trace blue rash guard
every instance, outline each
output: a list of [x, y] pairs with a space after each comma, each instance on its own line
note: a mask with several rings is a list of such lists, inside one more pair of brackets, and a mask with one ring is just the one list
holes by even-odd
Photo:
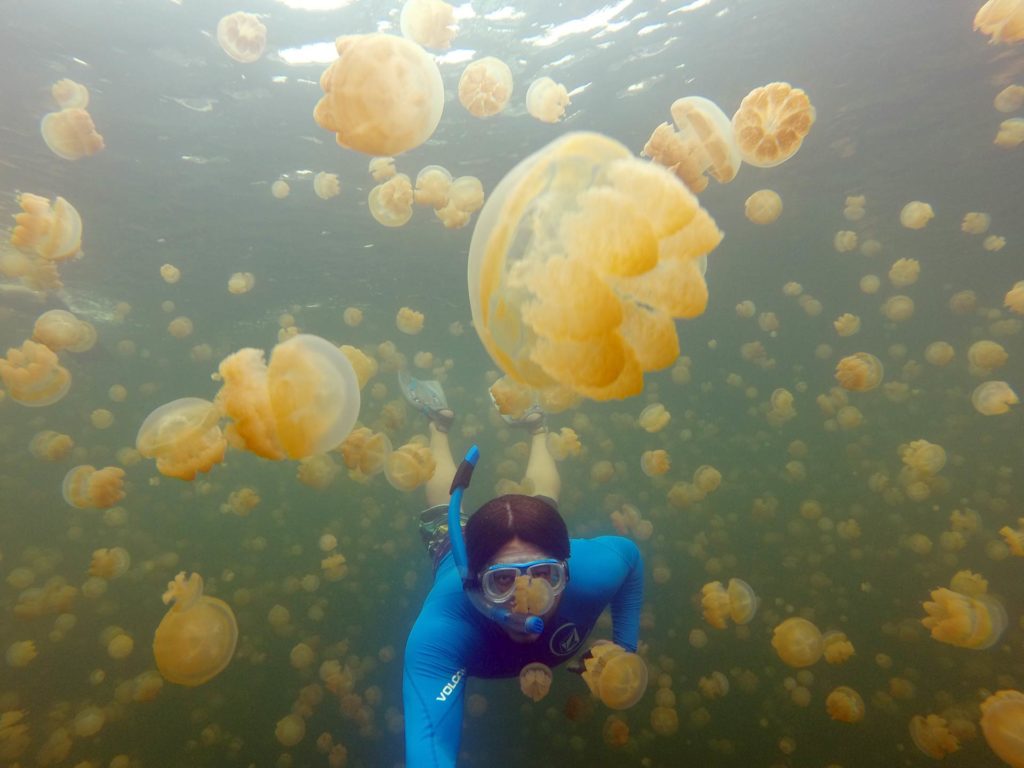
[[614, 642], [630, 651], [636, 651], [643, 594], [643, 572], [641, 555], [633, 541], [617, 536], [570, 540], [569, 580], [555, 615], [545, 622], [545, 631], [532, 643], [516, 643], [494, 622], [482, 615], [467, 598], [450, 552], [440, 562], [432, 588], [411, 631], [405, 650], [403, 688], [407, 768], [430, 768], [455, 766], [460, 741], [466, 676], [486, 678], [515, 678], [526, 664], [537, 661], [552, 667], [562, 664], [580, 649], [605, 607], [611, 604]]

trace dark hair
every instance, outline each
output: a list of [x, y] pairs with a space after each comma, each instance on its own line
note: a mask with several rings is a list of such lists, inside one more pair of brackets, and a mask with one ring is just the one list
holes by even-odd
[[541, 549], [550, 556], [559, 560], [568, 560], [570, 552], [569, 536], [566, 525], [558, 511], [549, 503], [538, 497], [516, 494], [509, 494], [492, 499], [481, 506], [469, 519], [465, 528], [465, 539], [470, 573], [476, 575], [502, 547], [516, 537]]

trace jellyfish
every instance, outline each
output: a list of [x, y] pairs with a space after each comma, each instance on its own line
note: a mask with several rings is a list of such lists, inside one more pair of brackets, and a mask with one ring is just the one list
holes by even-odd
[[77, 210], [66, 200], [58, 195], [51, 204], [45, 197], [23, 192], [17, 200], [23, 211], [15, 215], [15, 226], [11, 234], [11, 244], [19, 248], [32, 251], [46, 261], [61, 262], [79, 255], [82, 235], [82, 220]]
[[424, 314], [408, 307], [401, 307], [396, 316], [396, 327], [403, 333], [410, 335], [414, 335], [418, 334], [423, 330], [424, 324]]
[[343, 313], [343, 320], [345, 324], [350, 327], [357, 327], [362, 323], [363, 317], [363, 312], [359, 308], [353, 307], [347, 307]]
[[831, 629], [822, 635], [823, 654], [827, 663], [832, 664], [840, 664], [845, 662], [855, 654], [855, 650], [853, 645], [848, 639], [845, 633]]
[[749, 196], [745, 203], [745, 214], [748, 220], [756, 224], [767, 225], [777, 220], [783, 209], [783, 204], [780, 196], [772, 189], [761, 189]]
[[990, 36], [989, 44], [1005, 43], [1009, 44], [1024, 40], [1024, 3], [1019, 0], [988, 0], [977, 12], [974, 19], [974, 30]]
[[591, 657], [584, 660], [585, 669], [582, 676], [592, 694], [600, 698], [605, 705], [612, 709], [621, 710], [628, 709], [637, 703], [646, 691], [648, 679], [648, 672], [646, 664], [640, 656], [608, 641], [598, 641], [591, 649]]
[[924, 356], [928, 363], [937, 367], [943, 367], [951, 362], [955, 355], [955, 350], [948, 342], [942, 341], [937, 341], [929, 344], [925, 349]]
[[710, 699], [723, 698], [728, 692], [730, 687], [728, 680], [722, 672], [718, 671], [713, 671], [710, 676], [701, 677], [698, 682], [698, 688], [704, 697]]
[[526, 96], [526, 104], [527, 112], [533, 117], [542, 122], [549, 123], [557, 123], [564, 115], [565, 109], [570, 103], [570, 98], [567, 90], [564, 85], [557, 83], [549, 77], [542, 77], [533, 81], [528, 88]]
[[901, 295], [896, 295], [887, 298], [882, 307], [882, 312], [889, 321], [896, 322], [904, 322], [913, 316], [915, 306], [913, 300], [909, 296]]
[[315, 195], [324, 200], [330, 199], [339, 195], [341, 189], [339, 180], [337, 174], [330, 173], [321, 171], [314, 176], [313, 182]]
[[655, 403], [645, 407], [637, 419], [637, 424], [648, 433], [656, 433], [665, 428], [671, 419], [671, 415], [661, 403]]
[[826, 699], [826, 709], [831, 719], [841, 722], [850, 723], [858, 723], [864, 718], [865, 706], [862, 698], [857, 691], [846, 686], [840, 686], [832, 690]]
[[1011, 118], [1001, 122], [997, 135], [993, 143], [1001, 148], [1010, 149], [1017, 147], [1024, 142], [1024, 118]]
[[420, 170], [416, 178], [414, 194], [415, 204], [427, 206], [437, 209], [445, 207], [449, 201], [449, 191], [452, 184], [452, 176], [446, 169], [438, 165], [429, 165]]
[[370, 174], [373, 179], [378, 182], [383, 182], [395, 176], [397, 172], [395, 165], [394, 158], [390, 157], [375, 157], [370, 160], [368, 168]]
[[55, 154], [63, 159], [74, 160], [93, 155], [104, 149], [105, 145], [102, 136], [96, 131], [96, 127], [89, 113], [83, 108], [68, 108], [46, 114], [42, 119], [40, 125], [41, 134], [48, 148]]
[[96, 549], [92, 554], [88, 574], [95, 577], [110, 580], [118, 578], [126, 573], [130, 566], [131, 560], [129, 553], [122, 547]]
[[920, 264], [918, 260], [911, 258], [899, 258], [891, 267], [888, 275], [891, 283], [896, 287], [905, 287], [917, 282], [920, 272]]
[[347, 357], [353, 368], [356, 373], [360, 389], [364, 388], [366, 383], [378, 373], [379, 367], [379, 363], [373, 358], [356, 348], [349, 345], [343, 345], [339, 348]]
[[1015, 405], [1020, 402], [1016, 392], [1004, 381], [986, 381], [974, 389], [971, 396], [971, 402], [976, 411], [984, 415], [997, 415], [1007, 413], [1011, 405]]
[[461, 176], [453, 180], [449, 190], [449, 204], [466, 213], [472, 213], [480, 209], [483, 205], [485, 196], [482, 184], [478, 178], [473, 176]]
[[667, 451], [663, 449], [652, 450], [644, 451], [641, 456], [641, 468], [645, 475], [652, 477], [663, 475], [668, 472], [671, 467], [671, 460]]
[[36, 458], [47, 461], [56, 461], [66, 457], [74, 446], [74, 441], [69, 435], [58, 433], [52, 430], [44, 430], [35, 434], [30, 441], [29, 450]]
[[909, 731], [915, 745], [924, 754], [936, 759], [942, 759], [945, 755], [959, 750], [960, 746], [958, 739], [949, 731], [947, 720], [933, 713], [926, 716], [914, 715], [909, 724]]
[[1011, 554], [1018, 557], [1024, 557], [1024, 518], [1018, 518], [1018, 528], [1014, 529], [1009, 526], [1003, 526], [998, 532], [1005, 542], [1009, 549]]
[[772, 645], [781, 660], [791, 667], [800, 668], [811, 666], [821, 658], [823, 651], [822, 636], [818, 628], [811, 622], [805, 619], [797, 617], [792, 617], [777, 625], [773, 631]]
[[368, 197], [369, 208], [372, 216], [380, 224], [390, 227], [399, 227], [408, 222], [412, 215], [413, 209], [414, 193], [410, 178], [405, 174], [397, 174], [388, 180], [372, 188]]
[[547, 440], [548, 448], [551, 453], [553, 458], [557, 461], [562, 461], [572, 456], [579, 456], [582, 450], [582, 446], [576, 431], [568, 427], [563, 427], [557, 432], [549, 432]]
[[334, 42], [340, 57], [321, 75], [320, 84], [324, 94], [314, 109], [314, 118], [320, 127], [335, 133], [338, 145], [371, 155], [396, 155], [420, 145], [432, 135], [440, 120], [444, 102], [444, 88], [438, 68], [431, 57], [417, 44], [403, 38], [379, 34], [341, 36]]
[[230, 607], [222, 600], [203, 595], [203, 578], [195, 572], [186, 579], [185, 572], [180, 572], [169, 584], [162, 598], [165, 605], [172, 604], [155, 631], [153, 649], [158, 671], [168, 681], [190, 687], [201, 685], [219, 674], [228, 664], [234, 654], [238, 633], [235, 617]]
[[651, 728], [656, 734], [664, 736], [670, 736], [674, 734], [678, 731], [679, 723], [678, 713], [674, 708], [663, 706], [657, 706], [652, 710], [650, 718]]
[[996, 755], [1013, 768], [1024, 768], [1024, 694], [1016, 690], [1001, 690], [989, 696], [981, 704], [981, 727], [987, 743]]
[[848, 337], [854, 335], [860, 330], [861, 322], [859, 317], [850, 313], [845, 313], [837, 318], [833, 323], [833, 325], [838, 335], [842, 337]]
[[458, 31], [453, 7], [442, 0], [406, 0], [401, 12], [399, 22], [401, 32], [404, 37], [424, 47], [442, 50], [447, 50]]
[[8, 647], [5, 657], [8, 665], [12, 667], [19, 668], [25, 667], [39, 655], [34, 641], [15, 641]]
[[86, 86], [70, 79], [65, 78], [55, 82], [51, 88], [51, 94], [61, 109], [72, 108], [85, 109], [89, 102], [89, 92]]
[[1011, 113], [1020, 110], [1024, 103], [1024, 86], [1012, 84], [1007, 86], [996, 95], [993, 103], [996, 110], [1003, 113]]
[[385, 462], [384, 469], [385, 476], [391, 486], [404, 492], [409, 492], [424, 484], [433, 476], [436, 465], [433, 455], [428, 447], [411, 442], [403, 445], [389, 454]]
[[983, 234], [988, 230], [991, 220], [989, 214], [978, 212], [970, 212], [964, 215], [961, 225], [961, 230], [966, 233], [978, 235]]
[[6, 388], [7, 393], [14, 402], [31, 407], [41, 407], [55, 403], [66, 395], [71, 386], [71, 373], [60, 365], [56, 354], [44, 345], [27, 339], [20, 348], [9, 348], [6, 357], [0, 357], [0, 379]]
[[708, 465], [701, 465], [693, 472], [693, 484], [702, 493], [711, 493], [718, 489], [722, 478], [721, 474], [715, 467]]
[[837, 365], [835, 373], [836, 380], [843, 389], [860, 392], [872, 390], [881, 383], [884, 371], [881, 361], [875, 356], [865, 352], [860, 352], [843, 358]]
[[33, 340], [43, 344], [55, 352], [65, 349], [76, 351], [88, 351], [82, 347], [91, 347], [95, 340], [95, 329], [89, 324], [80, 320], [71, 313], [65, 310], [55, 309], [46, 311], [36, 319], [33, 329]]
[[685, 187], [659, 167], [631, 158], [625, 146], [597, 134], [571, 132], [522, 162], [503, 179], [482, 210], [471, 244], [468, 272], [473, 323], [485, 347], [505, 373], [537, 390], [557, 385], [597, 400], [625, 397], [642, 391], [644, 371], [668, 367], [678, 358], [678, 342], [672, 317], [694, 317], [703, 311], [707, 298], [702, 257], [720, 241], [721, 233]]
[[162, 279], [168, 284], [175, 284], [180, 281], [181, 272], [178, 268], [171, 264], [167, 263], [161, 266], [159, 272]]
[[239, 11], [223, 17], [219, 20], [216, 31], [217, 42], [228, 56], [239, 63], [251, 63], [257, 61], [263, 54], [266, 44], [267, 29], [255, 14]]
[[236, 295], [248, 293], [254, 287], [255, 281], [254, 275], [249, 272], [236, 272], [231, 275], [228, 281], [227, 287], [229, 292]]
[[192, 481], [197, 473], [209, 471], [213, 466], [223, 461], [227, 443], [218, 425], [220, 414], [214, 403], [198, 398], [182, 398], [161, 406], [149, 414], [140, 427], [136, 439], [136, 448], [142, 456], [156, 459], [157, 470], [163, 475]]
[[519, 676], [520, 688], [525, 696], [535, 702], [539, 702], [548, 695], [552, 681], [552, 670], [547, 666], [537, 661], [526, 665], [521, 670]]
[[302, 717], [293, 713], [286, 716], [277, 722], [275, 729], [275, 737], [279, 743], [286, 747], [292, 747], [301, 742], [305, 735], [306, 725]]
[[507, 64], [495, 57], [488, 56], [470, 63], [462, 73], [458, 86], [459, 102], [475, 117], [488, 117], [499, 113], [507, 107], [513, 88], [513, 79], [511, 71]]
[[1007, 619], [1005, 610], [1000, 602], [987, 594], [972, 596], [961, 594], [946, 588], [939, 588], [931, 592], [932, 600], [922, 603], [927, 615], [921, 622], [929, 630], [934, 639], [954, 646], [979, 650], [990, 647], [998, 641], [1006, 626]]
[[62, 493], [65, 500], [71, 506], [82, 509], [90, 508], [105, 509], [112, 507], [124, 498], [123, 479], [125, 474], [124, 470], [118, 467], [109, 466], [98, 470], [90, 465], [80, 465], [69, 470], [62, 483]]
[[676, 174], [693, 193], [699, 193], [707, 187], [709, 174], [721, 183], [727, 183], [736, 177], [742, 160], [728, 118], [716, 104], [703, 97], [692, 96], [675, 100], [670, 109], [676, 129], [666, 122], [656, 128], [643, 149], [643, 154]]
[[269, 365], [265, 364], [262, 351], [248, 348], [230, 355], [221, 362], [219, 370], [223, 383], [215, 401], [222, 413], [233, 420], [227, 431], [229, 440], [237, 440], [240, 446], [265, 458], [281, 459], [286, 456], [296, 459], [328, 451], [341, 443], [358, 418], [360, 403], [358, 380], [351, 364], [338, 348], [322, 338], [306, 334], [299, 334], [277, 345], [272, 352]]
[[858, 238], [855, 232], [847, 230], [841, 230], [836, 233], [834, 237], [833, 244], [836, 251], [840, 253], [848, 253], [853, 251], [857, 248]]
[[614, 716], [609, 716], [606, 721], [602, 729], [602, 737], [604, 742], [608, 747], [613, 749], [623, 747], [629, 742], [630, 732], [628, 724], [621, 718]]
[[980, 376], [984, 376], [1005, 365], [1008, 359], [1008, 354], [1003, 346], [997, 342], [990, 340], [980, 340], [975, 342], [968, 348], [967, 357], [971, 373]]
[[931, 205], [920, 201], [913, 201], [906, 204], [900, 212], [900, 222], [905, 228], [917, 230], [923, 229], [932, 218], [934, 218], [934, 213]]
[[794, 155], [799, 149], [815, 120], [815, 110], [805, 92], [784, 82], [775, 82], [753, 89], [742, 101], [739, 108], [732, 118], [732, 126], [737, 147], [743, 160], [751, 165], [764, 168], [777, 166]]
[[992, 234], [985, 237], [982, 244], [984, 249], [989, 252], [997, 252], [1002, 250], [1006, 244], [1006, 238]]

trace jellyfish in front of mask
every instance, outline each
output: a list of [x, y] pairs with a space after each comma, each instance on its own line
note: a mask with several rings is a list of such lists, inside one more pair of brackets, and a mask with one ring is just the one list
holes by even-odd
[[520, 686], [523, 694], [535, 702], [539, 702], [548, 695], [552, 682], [552, 670], [547, 666], [538, 662], [533, 662], [523, 667], [519, 675]]
[[622, 710], [630, 708], [640, 700], [647, 688], [648, 674], [647, 666], [641, 657], [613, 643], [601, 640], [595, 643], [590, 650], [590, 657], [584, 659], [584, 671], [582, 675], [592, 694], [600, 698], [605, 705], [612, 709]]

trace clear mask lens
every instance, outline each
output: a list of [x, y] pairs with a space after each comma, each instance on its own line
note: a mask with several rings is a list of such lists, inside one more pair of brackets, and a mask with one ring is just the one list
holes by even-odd
[[506, 602], [512, 598], [516, 590], [517, 581], [521, 576], [546, 582], [550, 589], [554, 598], [564, 590], [566, 580], [566, 572], [564, 563], [552, 560], [545, 560], [526, 564], [498, 564], [487, 569], [481, 576], [481, 584], [484, 595], [489, 600], [496, 603]]

